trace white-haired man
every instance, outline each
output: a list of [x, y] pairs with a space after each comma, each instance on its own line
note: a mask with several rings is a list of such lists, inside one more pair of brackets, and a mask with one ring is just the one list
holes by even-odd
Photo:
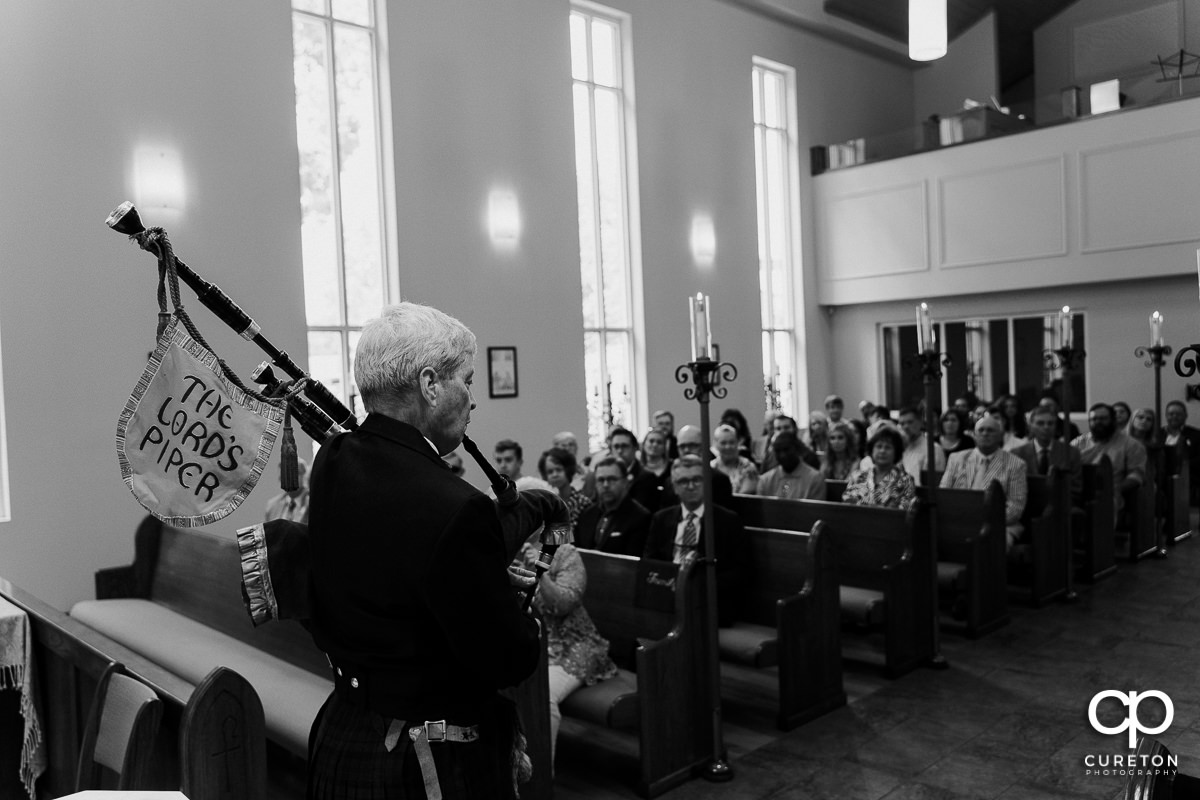
[[513, 798], [511, 750], [514, 714], [497, 690], [520, 682], [535, 669], [541, 648], [537, 621], [519, 611], [508, 577], [509, 560], [493, 500], [452, 473], [440, 458], [460, 445], [475, 405], [471, 389], [477, 340], [461, 322], [429, 306], [405, 303], [387, 307], [363, 328], [355, 359], [355, 375], [368, 415], [358, 429], [324, 444], [312, 469], [310, 515], [314, 639], [333, 664], [334, 689], [314, 723], [309, 756], [308, 798], [424, 796], [427, 783], [436, 780], [444, 798]]
[[941, 481], [941, 488], [986, 490], [993, 480], [1000, 482], [1005, 498], [1006, 545], [1010, 549], [1024, 531], [1020, 521], [1025, 508], [1027, 493], [1027, 467], [1022, 458], [1002, 449], [1004, 432], [1003, 425], [991, 416], [984, 416], [975, 425], [976, 448], [951, 454]]

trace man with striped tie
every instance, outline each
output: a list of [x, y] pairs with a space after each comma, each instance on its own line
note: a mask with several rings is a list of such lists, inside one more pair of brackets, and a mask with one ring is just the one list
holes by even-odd
[[[703, 461], [698, 455], [684, 455], [673, 462], [671, 474], [673, 488], [679, 502], [656, 512], [651, 520], [642, 557], [682, 563], [689, 558], [705, 556]], [[718, 616], [720, 625], [727, 626], [734, 623], [745, 576], [743, 546], [744, 528], [737, 514], [714, 503], [716, 564], [718, 592]]]
[[1027, 489], [1025, 460], [1002, 449], [1004, 432], [1001, 423], [988, 414], [976, 422], [975, 431], [976, 449], [951, 454], [940, 484], [942, 488], [985, 490], [993, 480], [999, 481], [1004, 492], [1006, 508], [1005, 518], [1008, 549], [1016, 542], [1023, 530], [1020, 521], [1026, 503]]

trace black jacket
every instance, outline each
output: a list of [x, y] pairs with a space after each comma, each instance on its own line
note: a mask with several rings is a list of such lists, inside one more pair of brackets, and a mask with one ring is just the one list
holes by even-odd
[[372, 677], [370, 708], [386, 716], [407, 719], [478, 719], [501, 688], [517, 684], [535, 669], [541, 648], [536, 621], [521, 613], [507, 575], [508, 562], [494, 501], [452, 473], [416, 428], [386, 416], [371, 414], [358, 429], [323, 445], [312, 468], [310, 511], [312, 626], [315, 641], [336, 664], [345, 663]]

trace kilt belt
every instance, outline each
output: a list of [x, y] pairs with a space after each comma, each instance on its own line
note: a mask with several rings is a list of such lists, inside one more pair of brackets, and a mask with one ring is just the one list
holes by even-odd
[[439, 721], [427, 721], [423, 724], [412, 727], [408, 732], [416, 754], [423, 778], [427, 800], [442, 800], [442, 795], [430, 744], [432, 742], [447, 742], [466, 743], [476, 741], [479, 737], [479, 725], [463, 726], [449, 724], [444, 720]]

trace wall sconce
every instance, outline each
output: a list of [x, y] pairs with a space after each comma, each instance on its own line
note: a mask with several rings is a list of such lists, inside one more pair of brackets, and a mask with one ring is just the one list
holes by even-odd
[[911, 59], [917, 61], [931, 61], [945, 56], [947, 52], [947, 15], [946, 0], [909, 0], [909, 54]]
[[182, 161], [178, 151], [168, 148], [148, 146], [136, 148], [134, 155], [134, 192], [135, 204], [143, 213], [151, 212], [147, 218], [152, 218], [155, 212], [179, 213], [183, 210], [185, 197], [185, 186]]
[[521, 229], [520, 211], [517, 196], [511, 190], [493, 189], [488, 195], [488, 229], [490, 238], [494, 247], [503, 250], [514, 250], [519, 244]]
[[712, 267], [715, 263], [716, 243], [714, 225], [712, 218], [706, 214], [695, 214], [692, 219], [690, 235], [690, 247], [693, 260], [696, 266], [704, 268]]

